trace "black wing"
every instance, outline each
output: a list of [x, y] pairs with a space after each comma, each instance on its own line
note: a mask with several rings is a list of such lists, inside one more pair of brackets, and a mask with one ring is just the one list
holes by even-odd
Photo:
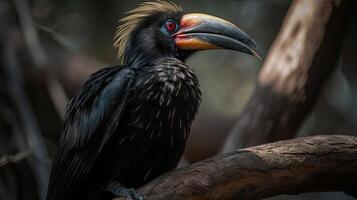
[[65, 124], [62, 133], [59, 148], [57, 154], [53, 163], [47, 196], [47, 200], [57, 200], [71, 199], [78, 188], [80, 182], [90, 170], [106, 142], [111, 138], [125, 107], [128, 92], [127, 91], [131, 84], [133, 77], [133, 72], [127, 68], [111, 67], [99, 71], [91, 77], [69, 103], [67, 108]]

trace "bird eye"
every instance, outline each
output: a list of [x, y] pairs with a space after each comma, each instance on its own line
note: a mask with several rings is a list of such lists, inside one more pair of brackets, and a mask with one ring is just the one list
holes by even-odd
[[179, 26], [174, 20], [170, 19], [168, 19], [165, 23], [164, 25], [167, 32], [171, 34], [176, 32], [177, 31]]

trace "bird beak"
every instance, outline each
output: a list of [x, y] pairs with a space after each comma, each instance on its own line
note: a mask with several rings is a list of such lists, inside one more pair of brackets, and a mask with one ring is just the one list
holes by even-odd
[[189, 50], [196, 50], [219, 49], [229, 49], [238, 51], [250, 54], [262, 60], [262, 54], [259, 48], [255, 42], [244, 32], [232, 23], [216, 17], [203, 14], [196, 13], [192, 14], [187, 14], [183, 16], [180, 22], [180, 29], [174, 36], [176, 44], [180, 49]]

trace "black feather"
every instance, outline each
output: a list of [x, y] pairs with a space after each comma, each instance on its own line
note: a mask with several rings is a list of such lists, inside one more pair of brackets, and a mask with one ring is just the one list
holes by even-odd
[[60, 144], [58, 152], [53, 164], [47, 197], [47, 199], [69, 199], [74, 196], [74, 191], [79, 189], [81, 180], [91, 169], [96, 159], [102, 150], [104, 145], [114, 132], [114, 128], [103, 131], [110, 123], [107, 123], [114, 120], [112, 116], [115, 116], [115, 121], [120, 120], [122, 109], [117, 113], [113, 112], [116, 108], [124, 107], [127, 94], [127, 89], [130, 85], [133, 73], [128, 69], [116, 67], [110, 67], [102, 70], [96, 73], [86, 82], [82, 88], [69, 103], [67, 110], [65, 125], [62, 132]]
[[[182, 12], [168, 12], [163, 15], [155, 13], [136, 27], [127, 42], [125, 54], [125, 66], [110, 67], [95, 73], [69, 103], [66, 113], [66, 118], [57, 155], [54, 161], [50, 179], [47, 200], [99, 199], [103, 200], [107, 198], [100, 198], [104, 187], [112, 181], [118, 181], [126, 186], [137, 188], [163, 173], [175, 168], [183, 152], [193, 119], [198, 109], [201, 94], [197, 78], [190, 67], [184, 64], [184, 60], [190, 54], [179, 52], [175, 46], [174, 40], [160, 31], [162, 23], [168, 18], [180, 20]], [[165, 12], [160, 9], [160, 13]]]

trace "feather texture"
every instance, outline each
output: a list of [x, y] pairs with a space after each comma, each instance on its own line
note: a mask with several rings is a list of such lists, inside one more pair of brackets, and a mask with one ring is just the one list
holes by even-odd
[[125, 51], [127, 47], [131, 34], [136, 27], [141, 24], [141, 22], [152, 16], [153, 14], [162, 13], [181, 13], [183, 12], [181, 7], [177, 5], [170, 1], [158, 0], [153, 2], [146, 2], [139, 4], [139, 6], [132, 10], [127, 12], [127, 16], [123, 18], [119, 21], [120, 23], [115, 34], [114, 39], [114, 47], [118, 49], [118, 57], [122, 63], [124, 58]]
[[170, 36], [162, 32], [162, 27], [168, 19], [179, 21], [182, 16], [182, 8], [169, 1], [156, 0], [158, 1], [143, 3], [133, 10], [128, 12], [128, 16], [122, 19], [115, 36], [115, 42], [114, 46], [118, 48], [119, 57], [126, 65], [107, 68], [96, 73], [89, 79], [69, 103], [66, 113], [66, 118], [58, 151], [53, 165], [48, 192], [47, 200], [101, 199], [100, 200], [112, 199], [112, 195], [101, 197], [108, 194], [102, 190], [113, 181], [121, 182], [125, 187], [138, 188], [154, 178], [176, 167], [183, 153], [192, 122], [197, 112], [201, 94], [197, 78], [192, 69], [183, 62], [187, 56], [183, 58], [178, 52], [174, 42]]
[[[53, 200], [68, 199], [72, 199], [75, 191], [79, 189], [80, 183], [84, 177], [91, 169], [98, 156], [113, 133], [115, 128], [110, 127], [115, 126], [114, 119], [119, 121], [119, 117], [123, 111], [122, 107], [126, 101], [126, 91], [129, 86], [131, 75], [129, 70], [116, 67], [110, 67], [96, 73], [86, 82], [82, 88], [69, 103], [67, 108], [65, 125], [62, 132], [60, 144], [56, 157], [53, 164], [47, 198]], [[107, 131], [103, 132], [104, 126]]]

